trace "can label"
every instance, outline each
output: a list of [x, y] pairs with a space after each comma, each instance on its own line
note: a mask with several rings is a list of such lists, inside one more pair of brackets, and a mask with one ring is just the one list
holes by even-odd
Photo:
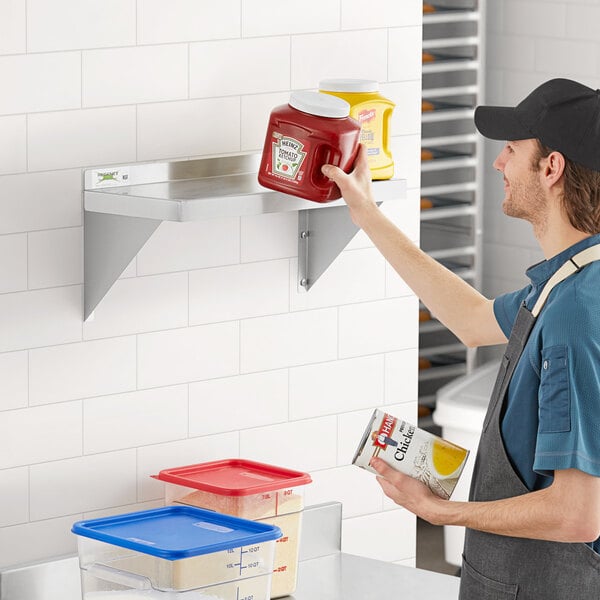
[[307, 154], [306, 144], [296, 139], [274, 132], [272, 143], [272, 159], [271, 170], [272, 174], [294, 181], [300, 181], [303, 175], [302, 166]]
[[371, 472], [377, 472], [368, 464], [372, 457], [379, 457], [393, 468], [423, 482], [437, 495], [446, 499], [450, 498], [466, 463], [469, 451], [376, 408], [369, 422], [353, 459], [352, 463]]

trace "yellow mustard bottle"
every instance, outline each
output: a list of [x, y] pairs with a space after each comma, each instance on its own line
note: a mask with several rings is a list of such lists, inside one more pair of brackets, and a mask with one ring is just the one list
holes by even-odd
[[367, 147], [369, 166], [371, 171], [372, 179], [377, 180], [391, 179], [394, 172], [394, 165], [390, 147], [390, 125], [392, 113], [395, 105], [392, 101], [382, 96], [379, 92], [379, 84], [376, 80], [353, 79], [324, 79], [319, 82], [319, 92], [341, 97], [350, 104], [350, 116], [359, 122], [361, 126], [360, 141]]

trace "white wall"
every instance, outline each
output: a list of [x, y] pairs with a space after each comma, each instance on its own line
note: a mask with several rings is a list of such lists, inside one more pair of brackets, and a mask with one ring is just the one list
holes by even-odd
[[[487, 70], [486, 104], [515, 105], [540, 84], [554, 77], [565, 77], [577, 80], [593, 88], [600, 88], [600, 37], [598, 26], [600, 19], [600, 0], [508, 0], [500, 2], [489, 0], [487, 4]], [[492, 296], [521, 287], [529, 282], [523, 273], [527, 267], [543, 258], [528, 223], [504, 216], [501, 209], [502, 195], [502, 177], [490, 167], [495, 157], [502, 147], [502, 143], [488, 142], [486, 146], [486, 163], [484, 217], [484, 262], [483, 279], [484, 291]]]
[[385, 209], [418, 241], [420, 116], [421, 6], [420, 0], [306, 0], [300, 4], [265, 0], [54, 0], [0, 0], [0, 568], [75, 552], [70, 526], [77, 519], [161, 505], [162, 485], [148, 477], [163, 468], [237, 455], [309, 471], [315, 482], [306, 489], [306, 504], [338, 499], [344, 502], [344, 550], [411, 564], [415, 554], [414, 517], [385, 500], [372, 476], [348, 464], [372, 408], [384, 405], [400, 417], [415, 419], [417, 387], [417, 300], [387, 266], [362, 233], [356, 237], [307, 296], [296, 293], [296, 214], [286, 214], [161, 226], [96, 309], [94, 321], [82, 323], [82, 236], [81, 171], [83, 167], [260, 150], [270, 108], [287, 100], [291, 89], [315, 89], [320, 78], [340, 76], [379, 79], [384, 93], [398, 103], [392, 128], [397, 175], [408, 179], [409, 199]]

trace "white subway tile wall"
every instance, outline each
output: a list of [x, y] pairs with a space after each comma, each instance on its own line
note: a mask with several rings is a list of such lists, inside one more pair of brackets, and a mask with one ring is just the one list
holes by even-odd
[[[82, 225], [81, 174], [79, 170], [63, 170], [0, 177], [0, 234], [54, 229]], [[4, 136], [0, 133], [0, 145]], [[18, 152], [18, 148], [12, 150]]]
[[83, 107], [91, 107], [143, 103], [183, 99], [187, 97], [188, 77], [188, 66], [187, 62], [188, 48], [186, 44], [147, 46], [89, 51], [83, 53], [82, 76], [82, 99]]
[[29, 171], [45, 171], [118, 162], [130, 163], [136, 160], [136, 106], [120, 106], [116, 107], [58, 111], [29, 114], [27, 121], [27, 151]]
[[188, 388], [184, 385], [180, 385], [87, 399], [83, 403], [84, 454], [107, 453], [117, 450], [183, 439], [188, 435]]
[[76, 401], [4, 411], [0, 423], [0, 469], [10, 468], [75, 457], [82, 455], [82, 405], [80, 401]]
[[189, 319], [191, 325], [223, 321], [227, 321], [288, 312], [290, 303], [288, 285], [290, 266], [290, 260], [275, 260], [241, 264], [209, 269], [196, 270], [189, 273], [189, 296], [190, 300]]
[[0, 294], [0, 352], [23, 349], [80, 341], [82, 333], [81, 317], [78, 313], [82, 308], [82, 286], [66, 286], [61, 287], [4, 294]]
[[0, 78], [3, 82], [3, 92], [0, 96], [0, 114], [26, 113], [77, 108], [81, 107], [81, 52], [54, 52], [46, 54], [22, 54], [0, 58]]
[[[313, 476], [313, 485], [307, 486], [305, 493], [305, 501], [307, 505], [319, 504], [323, 502], [338, 501], [342, 503], [342, 513], [344, 518], [364, 516], [380, 512], [382, 508], [382, 500], [379, 485], [375, 477], [351, 465], [316, 471]], [[355, 493], [357, 489], [361, 490], [360, 494]]]
[[[120, 452], [102, 453], [65, 460], [49, 462], [30, 467], [30, 520], [43, 520], [98, 509], [107, 506], [133, 504], [136, 500], [135, 474], [136, 462], [135, 449]], [[106, 485], [110, 481], [115, 485]]]
[[[0, 3], [0, 340], [0, 568], [75, 553], [77, 543], [69, 528], [76, 520], [162, 505], [164, 485], [151, 477], [161, 469], [210, 460], [242, 456], [311, 472], [315, 481], [305, 490], [307, 504], [340, 499], [344, 504], [345, 547], [363, 555], [411, 563], [415, 556], [414, 517], [387, 504], [373, 476], [349, 465], [371, 410], [383, 406], [415, 421], [417, 390], [417, 300], [362, 233], [357, 234], [309, 293], [297, 290], [297, 213], [286, 213], [188, 223], [162, 223], [85, 323], [82, 319], [83, 271], [82, 169], [107, 165], [261, 151], [270, 109], [287, 101], [292, 90], [317, 89], [321, 77], [359, 77], [379, 80], [382, 92], [398, 104], [391, 128], [397, 176], [408, 179], [409, 194], [404, 203], [387, 203], [383, 210], [417, 242], [419, 234], [421, 0], [374, 0], [367, 11], [357, 0], [306, 1], [300, 14], [294, 5], [270, 0], [172, 0], [167, 11], [160, 0], [56, 0], [6, 0]], [[394, 528], [394, 547], [378, 547], [374, 538]], [[580, 27], [573, 16], [566, 29]]]
[[24, 53], [26, 50], [26, 0], [5, 0], [0, 5], [0, 55]]
[[27, 234], [13, 234], [0, 237], [0, 293], [15, 292], [27, 289], [27, 238]]
[[[136, 389], [135, 369], [136, 365], [136, 344], [134, 336], [108, 338], [96, 341], [65, 344], [29, 350], [29, 405], [50, 404], [89, 397], [115, 394]], [[0, 356], [12, 356], [10, 353]]]
[[[486, 50], [487, 60], [486, 87], [486, 103], [494, 105], [513, 105], [521, 100], [540, 84], [555, 77], [565, 77], [577, 80], [595, 89], [600, 88], [600, 42], [597, 25], [600, 14], [600, 3], [596, 0], [509, 0], [500, 3], [490, 0], [485, 4], [488, 13]], [[491, 297], [523, 287], [528, 281], [523, 272], [527, 267], [543, 259], [529, 223], [505, 217], [502, 213], [503, 188], [500, 175], [495, 173], [491, 165], [502, 147], [502, 143], [487, 141], [485, 154], [483, 252], [483, 292]]]
[[138, 365], [137, 369], [138, 387], [143, 388], [163, 386], [174, 383], [184, 383], [220, 377], [237, 375], [239, 371], [240, 326], [238, 321], [233, 321], [194, 327], [182, 328], [153, 333], [138, 335]]
[[[387, 29], [367, 30], [292, 36], [291, 45], [291, 84], [294, 89], [317, 88], [319, 80], [333, 76], [367, 78], [383, 81], [387, 80], [386, 66], [391, 58], [388, 54]], [[415, 27], [406, 30], [419, 29]]]
[[27, 273], [29, 289], [44, 288], [83, 283], [83, 256], [81, 252], [83, 241], [83, 229], [79, 227], [32, 232], [27, 235], [28, 240], [27, 251], [28, 269]]
[[94, 318], [83, 324], [83, 339], [93, 339], [174, 328], [185, 327], [188, 322], [188, 275], [184, 272], [120, 279], [113, 286], [110, 293], [94, 312]]
[[28, 508], [29, 498], [29, 467], [19, 467], [21, 468], [7, 469], [0, 470], [0, 488], [3, 492], [3, 509], [0, 518], [0, 526], [3, 527], [22, 523], [26, 523], [29, 519], [29, 512]]
[[200, 98], [262, 93], [279, 91], [289, 86], [290, 68], [290, 39], [288, 35], [262, 38], [246, 38], [233, 40], [206, 42], [190, 44], [189, 53], [189, 70], [190, 98]]
[[28, 351], [0, 353], [0, 411], [19, 408], [23, 408], [28, 406], [28, 392], [29, 388], [28, 369]]
[[359, 410], [377, 404], [383, 404], [385, 379], [381, 377], [384, 367], [384, 355], [374, 355], [356, 358], [297, 367], [290, 369], [290, 420], [306, 419], [324, 415], [341, 413], [350, 410]]
[[105, 47], [136, 46], [136, 0], [105, 0], [101, 3], [73, 0], [58, 0], [50, 4], [42, 0], [27, 0], [27, 50], [32, 53]]
[[160, 44], [174, 42], [182, 42], [204, 40], [237, 38], [240, 34], [240, 15], [241, 3], [237, 0], [220, 0], [217, 4], [211, 0], [171, 0], [167, 11], [163, 0], [137, 0], [137, 39], [139, 44]]
[[282, 401], [288, 394], [289, 374], [287, 369], [282, 369], [192, 383], [189, 387], [189, 434], [194, 437], [269, 425], [288, 421], [288, 404]]
[[18, 115], [14, 116], [6, 116], [0, 117], [0, 175], [24, 172], [27, 168], [27, 150], [26, 139], [27, 123], [25, 115]]
[[245, 429], [240, 431], [240, 451], [243, 456], [266, 463], [281, 464], [283, 458], [288, 468], [312, 471], [334, 467], [336, 462], [336, 452], [337, 446], [336, 431], [337, 419], [335, 414], [324, 417], [295, 421], [258, 428]]
[[137, 255], [137, 276], [179, 271], [184, 271], [226, 265], [238, 264], [240, 251], [239, 232], [240, 227], [238, 218], [217, 218], [204, 221], [180, 223], [163, 222]]
[[248, 37], [312, 33], [322, 31], [338, 31], [340, 27], [340, 8], [343, 3], [342, 0], [329, 0], [325, 2], [318, 0], [304, 0], [302, 4], [302, 10], [298, 10], [298, 6], [291, 3], [283, 3], [276, 0], [246, 0], [242, 3], [242, 37]]
[[298, 214], [294, 212], [286, 212], [284, 213], [273, 213], [242, 218], [240, 236], [240, 255], [242, 263], [292, 257], [296, 257], [298, 250], [297, 240], [298, 230]]

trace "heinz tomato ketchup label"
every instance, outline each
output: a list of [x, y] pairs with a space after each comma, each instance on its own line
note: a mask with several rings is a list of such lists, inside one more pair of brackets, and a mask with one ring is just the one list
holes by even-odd
[[303, 172], [302, 167], [308, 152], [309, 146], [306, 142], [290, 137], [286, 136], [279, 132], [274, 132], [272, 138], [271, 174], [283, 177], [290, 181], [298, 183], [302, 181]]

